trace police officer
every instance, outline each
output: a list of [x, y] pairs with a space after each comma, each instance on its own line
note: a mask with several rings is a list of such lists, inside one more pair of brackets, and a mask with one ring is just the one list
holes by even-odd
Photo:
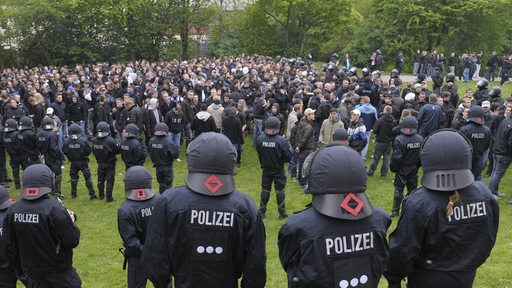
[[30, 283], [29, 287], [71, 287], [76, 288], [81, 287], [81, 281], [76, 271], [72, 266], [73, 249], [79, 244], [80, 230], [74, 223], [76, 219], [74, 213], [68, 210], [56, 201], [49, 198], [48, 194], [52, 192], [52, 172], [49, 167], [41, 164], [34, 164], [26, 168], [22, 176], [23, 188], [21, 195], [22, 199], [13, 204], [8, 210], [5, 217], [3, 231], [5, 246], [3, 251], [9, 263], [18, 273], [26, 275]]
[[16, 145], [19, 150], [21, 158], [21, 164], [23, 169], [26, 169], [29, 165], [36, 164], [40, 163], [39, 158], [39, 151], [36, 145], [36, 135], [34, 131], [32, 118], [27, 116], [23, 116], [20, 120], [19, 132], [18, 132], [16, 141]]
[[402, 213], [396, 229], [389, 237], [390, 257], [389, 264], [385, 274], [390, 287], [401, 287], [400, 283], [403, 278], [408, 277], [408, 287], [447, 287], [468, 288], [472, 287], [477, 268], [486, 261], [496, 240], [499, 219], [499, 208], [497, 202], [483, 181], [475, 181], [471, 168], [471, 144], [465, 137], [451, 129], [445, 129], [434, 133], [424, 140], [420, 155], [423, 169], [422, 187], [416, 190], [403, 200]]
[[127, 125], [123, 132], [124, 138], [121, 143], [121, 156], [126, 166], [126, 170], [132, 166], [137, 165], [143, 166], [147, 155], [147, 151], [146, 147], [142, 143], [139, 134], [139, 128], [134, 124], [132, 123]]
[[157, 124], [156, 123], [154, 135], [149, 141], [148, 146], [148, 151], [154, 166], [156, 169], [156, 175], [159, 186], [159, 193], [162, 193], [172, 187], [174, 177], [173, 168], [173, 161], [179, 157], [179, 149], [171, 138], [167, 136], [169, 132], [168, 127], [165, 123], [161, 122]]
[[166, 288], [174, 276], [175, 287], [236, 288], [240, 277], [241, 287], [261, 288], [266, 284], [265, 233], [264, 226], [256, 205], [247, 195], [235, 189], [233, 175], [236, 162], [236, 150], [225, 135], [213, 132], [206, 132], [195, 138], [190, 144], [187, 150], [188, 174], [185, 180], [186, 186], [177, 188], [163, 194], [160, 201], [156, 204], [151, 221], [148, 227], [145, 244], [142, 251], [142, 263], [151, 281], [156, 288]]
[[21, 185], [19, 172], [22, 161], [22, 157], [19, 148], [16, 144], [18, 131], [17, 130], [18, 125], [16, 119], [7, 119], [5, 122], [4, 132], [3, 137], [3, 141], [5, 145], [7, 151], [9, 155], [10, 166], [11, 168], [16, 189], [20, 189]]
[[63, 148], [63, 152], [70, 162], [70, 173], [69, 171], [71, 182], [71, 195], [74, 200], [77, 196], [77, 185], [79, 178], [78, 172], [81, 171], [85, 179], [87, 188], [89, 192], [89, 198], [92, 200], [98, 198], [94, 190], [90, 170], [88, 166], [89, 160], [89, 156], [92, 150], [87, 140], [82, 134], [82, 130], [79, 125], [74, 123], [70, 125], [68, 129], [69, 137], [65, 141]]
[[396, 174], [393, 182], [394, 188], [394, 199], [391, 217], [395, 217], [399, 215], [400, 207], [404, 196], [403, 192], [406, 185], [409, 195], [418, 185], [418, 170], [420, 166], [420, 149], [423, 137], [417, 134], [418, 128], [417, 120], [412, 116], [406, 116], [398, 127], [399, 129], [399, 135], [396, 136], [393, 142], [393, 152], [390, 165], [390, 170]]
[[95, 157], [98, 164], [97, 174], [98, 176], [98, 181], [97, 186], [100, 200], [105, 199], [105, 180], [106, 182], [106, 202], [114, 202], [117, 198], [113, 198], [112, 194], [115, 181], [115, 172], [117, 159], [116, 155], [120, 153], [120, 147], [114, 138], [110, 134], [110, 126], [108, 123], [101, 121], [96, 125], [97, 136], [93, 141], [93, 147], [92, 152]]
[[39, 151], [44, 157], [45, 165], [49, 167], [54, 174], [54, 188], [51, 194], [61, 199], [62, 200], [66, 198], [61, 194], [62, 171], [62, 160], [65, 158], [59, 146], [59, 140], [53, 129], [54, 129], [54, 121], [50, 117], [46, 116], [41, 120], [41, 125], [42, 129], [37, 133], [37, 146]]
[[291, 154], [289, 145], [285, 138], [279, 135], [280, 129], [280, 122], [277, 117], [270, 116], [265, 122], [263, 134], [259, 136], [256, 142], [256, 148], [259, 160], [262, 170], [262, 189], [260, 199], [260, 213], [263, 219], [265, 217], [266, 207], [270, 197], [270, 192], [272, 188], [272, 183], [274, 183], [276, 192], [276, 199], [278, 206], [279, 218], [282, 219], [288, 216], [285, 209], [285, 194], [284, 189], [286, 185], [286, 176], [283, 165], [291, 160]]
[[124, 178], [126, 201], [118, 208], [118, 229], [125, 248], [124, 252], [128, 265], [128, 288], [146, 288], [147, 278], [140, 261], [141, 250], [144, 244], [146, 234], [146, 230], [152, 215], [153, 208], [156, 204], [160, 196], [155, 194], [152, 188], [152, 176], [150, 172], [142, 166], [133, 166], [126, 171]]
[[282, 265], [288, 276], [289, 287], [377, 287], [387, 262], [388, 252], [386, 233], [391, 221], [389, 215], [382, 209], [372, 206], [365, 192], [367, 188], [367, 176], [365, 164], [358, 153], [346, 145], [331, 143], [309, 156], [304, 165], [305, 174], [309, 175], [308, 188], [305, 193], [313, 194], [312, 203], [304, 210], [289, 217], [286, 223], [280, 229], [278, 238], [279, 256]]
[[[9, 288], [16, 288], [17, 276], [15, 271], [13, 267], [7, 263], [7, 259], [5, 259], [4, 255], [0, 254], [0, 287]], [[10, 197], [8, 191], [2, 186], [0, 186], [0, 249], [4, 249], [3, 230], [3, 223], [7, 209], [14, 203]]]
[[481, 106], [473, 105], [468, 112], [468, 124], [460, 128], [460, 132], [468, 138], [472, 146], [472, 170], [475, 180], [482, 180], [482, 172], [485, 168], [485, 164], [487, 160], [491, 141], [491, 131], [484, 123], [485, 112]]

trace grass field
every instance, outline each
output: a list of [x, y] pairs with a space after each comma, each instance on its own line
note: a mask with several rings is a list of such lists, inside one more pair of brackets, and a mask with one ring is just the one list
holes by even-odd
[[[72, 200], [65, 200], [64, 205], [78, 214], [77, 224], [81, 230], [81, 239], [80, 244], [74, 251], [74, 264], [83, 282], [83, 287], [126, 287], [126, 271], [122, 270], [123, 259], [118, 250], [122, 245], [117, 229], [117, 209], [124, 200], [123, 179], [124, 165], [120, 159], [117, 164], [116, 181], [114, 195], [119, 201], [112, 203], [96, 200], [90, 202], [82, 176], [78, 185], [79, 198]], [[511, 178], [512, 172], [508, 171], [501, 183], [501, 192], [508, 195], [499, 201], [501, 212], [499, 233], [497, 241], [490, 258], [478, 271], [474, 287], [497, 288], [512, 287], [512, 222], [512, 206], [505, 204], [512, 196]], [[267, 287], [274, 288], [287, 287], [286, 276], [279, 262], [277, 244], [277, 234], [284, 220], [278, 220], [277, 207], [273, 191], [265, 222], [267, 237]], [[237, 188], [250, 196], [259, 205], [260, 181], [261, 173], [255, 150], [251, 145], [253, 137], [247, 136], [245, 149], [242, 160], [242, 166], [237, 169], [238, 175], [234, 176]], [[367, 192], [373, 204], [390, 211], [392, 204], [393, 190], [392, 181], [394, 176], [391, 172], [384, 178], [374, 176], [369, 178]], [[286, 203], [288, 212], [299, 211], [310, 202], [311, 196], [305, 195], [296, 182], [288, 180], [286, 191], [287, 196]], [[184, 185], [187, 165], [183, 149], [181, 155], [182, 162], [175, 162], [174, 167], [175, 177], [174, 186]], [[70, 198], [69, 164], [66, 164], [63, 174], [63, 193]], [[475, 82], [459, 83], [459, 95], [468, 87], [475, 89]], [[96, 161], [91, 157], [90, 167], [93, 172], [93, 181], [96, 181]], [[502, 88], [504, 97], [510, 96], [512, 89], [511, 83]], [[373, 146], [371, 144], [367, 159], [367, 166], [371, 161]], [[11, 194], [15, 199], [19, 199], [19, 192], [11, 188]], [[154, 172], [149, 157], [146, 163], [146, 167]], [[387, 287], [387, 282], [383, 279], [378, 287]], [[395, 219], [389, 231], [393, 231], [396, 224]], [[159, 190], [155, 178], [153, 184], [155, 189]], [[499, 83], [490, 83], [490, 87]]]

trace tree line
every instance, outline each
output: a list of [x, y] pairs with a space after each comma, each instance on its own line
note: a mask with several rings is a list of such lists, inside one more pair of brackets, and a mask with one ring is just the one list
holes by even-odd
[[303, 57], [307, 54], [313, 55], [314, 61], [325, 62], [332, 53], [350, 53], [354, 66], [364, 67], [371, 52], [379, 49], [383, 52], [386, 68], [393, 67], [395, 54], [402, 49], [407, 63], [412, 64], [412, 56], [417, 49], [460, 53], [475, 51], [482, 51], [489, 56], [493, 50], [499, 53], [511, 53], [511, 20], [507, 13], [512, 7], [512, 0], [421, 1], [417, 0], [186, 0], [59, 0], [4, 0], [0, 12], [0, 27], [4, 28], [0, 36], [0, 67], [28, 65], [91, 63], [99, 61], [124, 62], [142, 59], [153, 61], [176, 59], [184, 60], [204, 55], [220, 57], [242, 53], [289, 57]]

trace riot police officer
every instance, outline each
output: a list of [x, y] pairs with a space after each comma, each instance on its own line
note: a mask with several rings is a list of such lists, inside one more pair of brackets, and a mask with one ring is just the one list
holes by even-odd
[[77, 185], [79, 178], [78, 172], [81, 171], [85, 179], [87, 188], [89, 192], [89, 198], [92, 200], [98, 198], [94, 190], [90, 170], [88, 166], [89, 160], [89, 156], [92, 150], [86, 138], [83, 136], [81, 127], [77, 124], [74, 123], [69, 126], [68, 130], [69, 138], [66, 139], [63, 148], [63, 152], [70, 162], [70, 173], [69, 171], [71, 182], [71, 195], [74, 200], [77, 196]]
[[[9, 288], [16, 288], [17, 276], [14, 268], [10, 265], [2, 254], [0, 254], [0, 287]], [[4, 188], [6, 187], [0, 186], [0, 249], [3, 249], [4, 245], [3, 234], [2, 230], [3, 228], [3, 223], [7, 209], [14, 203], [10, 197], [9, 191]]]
[[47, 197], [52, 190], [52, 172], [49, 167], [41, 164], [35, 164], [26, 168], [22, 176], [23, 189], [21, 194], [22, 199], [13, 204], [7, 211], [4, 222], [3, 233], [5, 244], [3, 251], [10, 265], [15, 268], [19, 275], [26, 274], [31, 287], [71, 287], [76, 288], [81, 287], [81, 281], [76, 271], [72, 266], [73, 249], [79, 244], [80, 230], [74, 223], [76, 219], [74, 213], [68, 210], [56, 201]]
[[472, 146], [472, 170], [475, 180], [482, 180], [482, 171], [484, 170], [488, 155], [491, 142], [491, 130], [484, 124], [485, 120], [485, 112], [481, 106], [474, 105], [470, 107], [468, 114], [468, 124], [461, 127], [459, 131], [468, 138]]
[[233, 176], [237, 154], [229, 139], [223, 134], [208, 131], [195, 138], [189, 145], [187, 150], [188, 174], [185, 180], [186, 186], [177, 188], [162, 194], [161, 199], [156, 205], [148, 229], [141, 259], [149, 278], [156, 288], [167, 287], [174, 276], [175, 287], [192, 287], [233, 288], [237, 287], [240, 276], [241, 287], [261, 288], [266, 284], [265, 253], [265, 235], [264, 226], [256, 205], [247, 195], [235, 189]]
[[16, 119], [7, 119], [5, 122], [4, 132], [3, 137], [3, 141], [6, 147], [6, 151], [8, 152], [10, 160], [10, 164], [16, 189], [20, 189], [21, 187], [20, 177], [19, 173], [20, 167], [22, 163], [22, 157], [19, 148], [16, 143], [17, 139], [18, 130], [17, 132], [18, 125]]
[[54, 188], [51, 194], [61, 199], [65, 199], [61, 192], [62, 172], [62, 160], [65, 158], [58, 144], [59, 140], [53, 129], [54, 129], [54, 121], [50, 117], [46, 116], [41, 120], [41, 130], [37, 134], [37, 146], [39, 151], [44, 157], [45, 165], [49, 167], [54, 174]]
[[346, 145], [331, 143], [309, 156], [304, 165], [305, 174], [309, 176], [307, 192], [312, 194], [312, 203], [304, 210], [289, 217], [286, 223], [280, 229], [278, 239], [279, 255], [281, 263], [288, 276], [289, 287], [361, 287], [377, 287], [388, 260], [388, 248], [385, 234], [391, 222], [389, 215], [381, 209], [372, 205], [365, 192], [367, 188], [367, 176], [365, 164], [358, 153]]
[[150, 172], [142, 166], [133, 166], [126, 171], [124, 178], [126, 201], [118, 208], [118, 229], [125, 248], [124, 255], [128, 264], [128, 288], [142, 288], [146, 287], [147, 279], [140, 261], [140, 257], [146, 234], [146, 230], [152, 215], [153, 208], [156, 204], [160, 196], [155, 194], [152, 188], [152, 176]]
[[403, 193], [405, 187], [407, 186], [408, 194], [418, 187], [418, 170], [420, 166], [420, 158], [419, 156], [421, 144], [424, 138], [417, 133], [418, 129], [418, 123], [415, 117], [411, 116], [406, 116], [403, 120], [398, 127], [400, 134], [396, 136], [393, 142], [393, 152], [391, 157], [390, 170], [396, 174], [393, 182], [394, 188], [394, 199], [391, 217], [395, 217], [399, 215], [400, 207], [404, 196]]
[[468, 288], [473, 286], [476, 270], [487, 259], [496, 240], [499, 219], [499, 206], [491, 192], [482, 181], [475, 181], [471, 169], [472, 155], [470, 142], [455, 130], [443, 129], [432, 134], [424, 141], [420, 154], [422, 166], [424, 172], [421, 181], [423, 186], [405, 198], [402, 204], [402, 213], [396, 229], [389, 237], [390, 259], [385, 275], [390, 287], [401, 287], [400, 283], [403, 278], [408, 277], [408, 287], [447, 287]]
[[173, 168], [173, 161], [179, 157], [179, 149], [171, 138], [167, 136], [169, 132], [168, 127], [165, 123], [161, 122], [157, 124], [156, 123], [154, 135], [149, 141], [148, 146], [148, 151], [154, 166], [156, 169], [156, 175], [159, 186], [159, 193], [162, 193], [172, 187], [174, 177]]
[[260, 199], [260, 213], [263, 219], [265, 217], [266, 207], [270, 197], [270, 192], [274, 182], [276, 193], [276, 199], [278, 206], [279, 218], [282, 219], [288, 216], [285, 209], [285, 194], [284, 189], [286, 185], [286, 176], [283, 165], [291, 160], [291, 154], [289, 145], [285, 138], [279, 135], [280, 127], [280, 122], [277, 117], [270, 116], [265, 122], [265, 126], [264, 133], [259, 136], [256, 142], [256, 148], [259, 160], [262, 170], [262, 189]]
[[23, 116], [20, 120], [19, 132], [18, 132], [16, 141], [16, 145], [19, 150], [21, 158], [21, 164], [23, 169], [26, 169], [29, 165], [36, 164], [40, 163], [39, 158], [39, 151], [36, 145], [36, 135], [34, 131], [33, 123], [32, 118], [27, 116]]
[[125, 164], [126, 170], [132, 166], [137, 165], [143, 166], [147, 155], [147, 151], [146, 147], [142, 143], [139, 134], [139, 128], [134, 124], [132, 123], [127, 125], [123, 133], [124, 138], [121, 143], [121, 157]]
[[[97, 136], [93, 141], [93, 147], [92, 152], [96, 159], [98, 164], [97, 174], [98, 180], [97, 187], [100, 200], [105, 199], [105, 187], [106, 189], [106, 202], [113, 202], [117, 199], [112, 196], [115, 179], [115, 172], [117, 159], [116, 155], [120, 153], [120, 147], [114, 138], [110, 134], [110, 125], [107, 123], [102, 121], [97, 124], [96, 128], [97, 132]], [[105, 185], [105, 180], [106, 182], [106, 188]]]

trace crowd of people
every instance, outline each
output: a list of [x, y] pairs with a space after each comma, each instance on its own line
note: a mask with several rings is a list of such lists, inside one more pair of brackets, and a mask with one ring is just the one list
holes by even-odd
[[[472, 209], [459, 197], [468, 197], [479, 211], [473, 219], [487, 218], [489, 238], [495, 240], [499, 184], [512, 160], [511, 124], [512, 98], [503, 99], [499, 85], [489, 89], [487, 79], [479, 80], [474, 90], [458, 91], [455, 75], [439, 68], [419, 65], [416, 81], [403, 83], [398, 69], [393, 69], [388, 82], [382, 79], [382, 54], [378, 49], [365, 68], [341, 66], [337, 54], [333, 54], [328, 64], [316, 68], [310, 58], [276, 59], [259, 55], [150, 63], [139, 61], [125, 65], [101, 63], [88, 66], [3, 69], [0, 87], [0, 111], [3, 125], [0, 150], [0, 184], [8, 187], [9, 177], [5, 166], [8, 152], [14, 185], [21, 189], [24, 201], [33, 201], [51, 194], [60, 199], [67, 198], [60, 188], [63, 161], [70, 161], [71, 198], [77, 198], [78, 172], [82, 172], [91, 200], [99, 198], [109, 202], [117, 201], [112, 194], [115, 179], [116, 155], [120, 154], [126, 168], [125, 179], [126, 201], [141, 202], [123, 205], [119, 215], [121, 220], [140, 207], [142, 216], [134, 222], [124, 221], [120, 233], [130, 258], [129, 285], [146, 285], [137, 275], [145, 265], [155, 287], [168, 287], [172, 276], [179, 285], [217, 283], [223, 287], [236, 287], [236, 280], [243, 274], [246, 287], [263, 287], [265, 283], [263, 221], [274, 182], [280, 219], [288, 218], [285, 208], [286, 170], [304, 191], [313, 195], [312, 208], [291, 217], [280, 233], [280, 259], [289, 276], [289, 282], [299, 287], [334, 281], [340, 285], [363, 270], [321, 274], [307, 273], [314, 255], [296, 255], [295, 241], [307, 235], [300, 234], [303, 215], [318, 218], [319, 230], [333, 220], [355, 220], [350, 227], [364, 229], [346, 236], [330, 229], [325, 239], [329, 255], [356, 257], [360, 267], [365, 267], [364, 253], [348, 255], [347, 237], [367, 237], [361, 249], [377, 253], [358, 281], [375, 286], [383, 272], [395, 288], [405, 276], [418, 283], [432, 276], [425, 270], [445, 271], [442, 265], [429, 263], [429, 255], [420, 255], [427, 262], [413, 264], [424, 273], [411, 279], [409, 263], [387, 267], [386, 232], [391, 218], [403, 214], [390, 245], [392, 259], [406, 259], [401, 253], [409, 248], [401, 235], [415, 222], [437, 210], [405, 203], [423, 203], [433, 196], [439, 205], [446, 205], [434, 191], [450, 191], [448, 208], [440, 226], [450, 229], [445, 222], [458, 221], [462, 209]], [[262, 170], [262, 190], [259, 210], [235, 189], [232, 178], [236, 167], [242, 165], [245, 135], [252, 133]], [[389, 169], [395, 173], [392, 215], [371, 206], [365, 194], [367, 177], [373, 176], [382, 157], [380, 176], [386, 177]], [[36, 196], [34, 188], [41, 183], [21, 182], [20, 171], [36, 166], [43, 173], [42, 162], [51, 170], [51, 188]], [[163, 193], [173, 187], [173, 161], [181, 161], [179, 151], [185, 145], [189, 173], [179, 193]], [[453, 269], [455, 282], [471, 285], [476, 269], [489, 254], [484, 253]], [[162, 200], [156, 201], [151, 185], [151, 173], [143, 168], [148, 153], [155, 168]], [[193, 264], [226, 261], [224, 249], [231, 249], [238, 266], [231, 263], [208, 272], [209, 267]], [[187, 235], [195, 247], [167, 246], [163, 239]], [[444, 157], [431, 157], [432, 153], [462, 142], [469, 148], [460, 153], [453, 151]], [[97, 196], [88, 164], [92, 153], [98, 162]], [[418, 169], [422, 166], [425, 177], [422, 182], [427, 197], [412, 197], [418, 185]], [[336, 265], [335, 271], [342, 271], [347, 263], [338, 259], [335, 264], [325, 260], [321, 265]], [[480, 181], [487, 162], [490, 181], [488, 188]], [[440, 172], [447, 158], [462, 165], [446, 166], [454, 173]], [[367, 152], [375, 141], [371, 165], [366, 169]], [[213, 277], [194, 277], [192, 266]], [[129, 225], [144, 226], [136, 235], [122, 234], [132, 232]], [[228, 272], [229, 285], [213, 276]], [[490, 192], [479, 198], [473, 195], [476, 188]], [[151, 245], [143, 247], [147, 227]], [[160, 229], [173, 221], [177, 226]], [[429, 75], [433, 83], [432, 91], [427, 83]], [[495, 243], [486, 243], [489, 252]], [[69, 266], [70, 277], [77, 273]], [[404, 187], [411, 197], [404, 198]], [[156, 220], [146, 225], [153, 214]], [[348, 184], [342, 190], [339, 181]], [[187, 265], [175, 266], [175, 260]], [[38, 274], [29, 279], [45, 278]]]

